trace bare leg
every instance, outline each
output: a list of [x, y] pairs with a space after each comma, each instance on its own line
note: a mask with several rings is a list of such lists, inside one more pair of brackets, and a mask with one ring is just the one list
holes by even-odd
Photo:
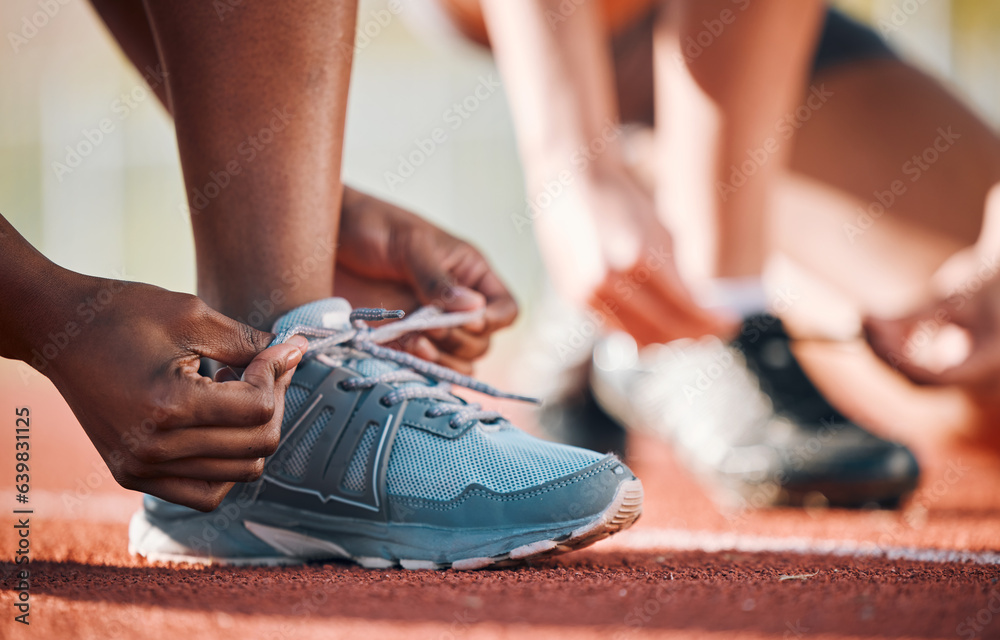
[[[198, 293], [211, 305], [230, 316], [248, 319], [253, 309], [273, 304], [273, 313], [259, 324], [268, 325], [275, 314], [331, 293], [341, 196], [340, 167], [356, 8], [354, 1], [295, 0], [278, 4], [243, 4], [221, 18], [212, 4], [191, 0], [164, 2], [148, 0], [146, 8], [164, 68], [169, 99], [175, 120], [180, 154], [189, 195], [200, 190], [208, 201], [203, 207], [191, 197], [198, 270]], [[223, 172], [229, 176], [228, 184], [217, 189], [208, 186]], [[296, 278], [288, 275], [303, 271], [308, 258], [309, 278]]]
[[[772, 189], [790, 154], [791, 146], [775, 128], [776, 121], [796, 107], [807, 75], [807, 65], [822, 14], [820, 2], [758, 2], [742, 4], [718, 0], [672, 3], [659, 19], [654, 37], [656, 85], [656, 110], [659, 157], [658, 206], [662, 218], [678, 233], [681, 268], [697, 280], [713, 276], [759, 276], [766, 254], [764, 224]], [[719, 32], [707, 45], [704, 36], [708, 23], [716, 24]]]
[[[981, 226], [985, 193], [1000, 177], [1000, 141], [993, 131], [934, 79], [899, 60], [864, 60], [832, 67], [815, 76], [798, 100], [803, 102], [815, 86], [832, 95], [795, 134], [789, 174], [780, 179], [769, 212], [772, 248], [790, 257], [838, 290], [837, 305], [859, 305], [866, 310], [889, 314], [906, 310], [926, 294], [931, 277], [954, 252], [973, 243]], [[652, 98], [647, 88], [653, 81], [652, 59], [648, 57], [652, 36], [649, 17], [615, 41], [615, 66], [619, 101], [624, 121], [651, 125]], [[633, 169], [647, 188], [654, 189], [658, 161], [647, 142], [651, 132], [631, 136], [630, 157], [636, 158]], [[933, 145], [940, 127], [962, 136], [925, 171], [911, 159]], [[706, 231], [682, 218], [680, 228], [705, 235]], [[891, 187], [898, 179], [906, 189], [902, 197], [891, 193]], [[894, 199], [883, 216], [877, 196]], [[1000, 243], [987, 239], [994, 252]], [[685, 156], [679, 163], [684, 171]]]
[[[942, 233], [965, 246], [973, 243], [979, 232], [987, 192], [1000, 176], [1000, 138], [979, 118], [931, 77], [905, 63], [893, 60], [880, 60], [836, 67], [821, 74], [815, 80], [836, 97], [799, 130], [792, 162], [793, 169], [868, 202], [875, 200], [877, 192], [887, 191], [894, 180], [901, 180], [907, 189], [888, 209], [888, 216], [904, 218], [933, 232]], [[943, 132], [954, 135], [956, 140], [945, 139], [925, 158], [912, 159], [932, 147]]]
[[893, 60], [879, 60], [834, 67], [816, 78], [834, 97], [798, 131], [791, 168], [799, 175], [821, 182], [847, 198], [838, 212], [818, 216], [801, 207], [776, 207], [776, 241], [781, 250], [833, 283], [868, 310], [892, 314], [914, 304], [936, 270], [954, 252], [975, 243], [981, 228], [987, 192], [1000, 178], [1000, 138], [971, 111], [933, 79], [905, 63]]

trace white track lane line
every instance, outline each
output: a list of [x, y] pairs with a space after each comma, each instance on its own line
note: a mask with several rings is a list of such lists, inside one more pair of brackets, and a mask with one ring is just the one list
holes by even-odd
[[821, 555], [944, 563], [971, 563], [985, 565], [1000, 565], [1000, 552], [988, 551], [971, 551], [931, 548], [880, 546], [874, 543], [848, 540], [828, 540], [797, 537], [769, 537], [739, 534], [673, 529], [641, 529], [622, 532], [602, 544], [597, 548], [606, 551], [617, 550], [640, 551], [699, 551], [709, 553], [728, 551], [755, 553], [791, 553], [803, 555]]
[[[888, 546], [882, 547], [874, 543], [848, 540], [828, 540], [799, 537], [772, 537], [705, 531], [694, 531], [678, 529], [640, 529], [621, 532], [598, 544], [595, 548], [601, 551], [696, 551], [710, 553], [729, 551], [752, 553], [791, 553], [803, 555], [821, 555], [946, 563], [971, 563], [983, 565], [1000, 565], [1000, 552]], [[112, 494], [97, 492], [90, 494], [80, 490], [56, 491], [33, 490], [31, 494], [32, 506], [39, 517], [50, 517], [56, 519], [75, 519], [96, 522], [117, 522], [128, 523], [130, 517], [141, 505], [141, 497], [137, 494], [118, 492]]]

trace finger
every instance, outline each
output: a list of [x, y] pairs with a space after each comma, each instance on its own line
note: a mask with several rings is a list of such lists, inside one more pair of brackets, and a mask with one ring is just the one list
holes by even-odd
[[418, 335], [402, 340], [400, 345], [402, 349], [423, 359], [452, 369], [466, 375], [471, 375], [473, 371], [472, 361], [450, 355], [439, 350], [425, 335]]
[[432, 362], [437, 362], [441, 354], [428, 337], [420, 334], [403, 337], [400, 341], [400, 345], [402, 349], [422, 359]]
[[735, 330], [741, 320], [730, 313], [725, 311], [707, 309], [698, 304], [687, 285], [682, 281], [675, 270], [665, 268], [654, 273], [649, 282], [650, 289], [672, 310], [672, 316], [675, 320], [690, 327], [689, 334], [693, 337], [710, 334], [727, 335]]
[[446, 330], [443, 334], [433, 335], [429, 333], [427, 337], [433, 342], [433, 346], [439, 351], [465, 360], [474, 360], [483, 356], [488, 350], [490, 343], [490, 334], [474, 334], [459, 328]]
[[219, 383], [203, 378], [198, 379], [185, 403], [188, 410], [186, 426], [218, 425], [223, 426], [257, 426], [270, 422], [283, 405], [283, 391], [279, 382], [282, 377], [292, 372], [301, 359], [303, 352], [300, 346], [302, 342], [296, 337], [283, 344], [276, 345], [265, 350], [250, 362], [239, 381]]
[[152, 478], [137, 481], [131, 484], [134, 489], [157, 497], [170, 502], [205, 512], [213, 510], [231, 490], [235, 483], [229, 482], [212, 482], [183, 478]]
[[911, 378], [922, 384], [945, 385], [957, 385], [969, 387], [984, 387], [994, 384], [1000, 371], [1000, 354], [987, 350], [975, 351], [963, 362], [938, 373], [918, 371], [919, 379]]
[[893, 319], [886, 319], [871, 317], [863, 318], [862, 326], [865, 338], [875, 354], [890, 365], [894, 365], [893, 360], [902, 359], [902, 349], [912, 329], [912, 324], [907, 318]]
[[[429, 298], [431, 303], [441, 305], [446, 312], [453, 312], [474, 311], [486, 307], [486, 298], [480, 293], [464, 286], [450, 284], [442, 287], [438, 293]], [[478, 318], [465, 325], [468, 330], [477, 332], [485, 330], [487, 324], [483, 318]]]
[[437, 364], [444, 366], [464, 375], [471, 376], [474, 374], [474, 366], [472, 361], [467, 360], [442, 353], [437, 360]]
[[241, 459], [185, 458], [149, 466], [148, 470], [154, 477], [167, 478], [181, 478], [211, 482], [251, 482], [257, 480], [263, 472], [265, 463], [264, 458]]
[[914, 363], [907, 358], [897, 359], [892, 357], [888, 362], [892, 367], [911, 381], [916, 384], [921, 385], [935, 386], [943, 384], [941, 376], [943, 372], [935, 372]]
[[[614, 309], [626, 331], [642, 343], [663, 342], [683, 337], [692, 337], [705, 333], [705, 327], [699, 322], [691, 318], [684, 306], [678, 304], [673, 296], [665, 294], [663, 286], [658, 286], [654, 278], [641, 283], [623, 273], [614, 273], [602, 284], [599, 293], [605, 301], [605, 306]], [[628, 286], [623, 290], [623, 283]]]
[[909, 358], [903, 354], [907, 347], [907, 342], [918, 324], [935, 317], [944, 302], [934, 302], [908, 315], [899, 318], [889, 319], [868, 316], [863, 319], [863, 329], [867, 341], [877, 355], [896, 369], [896, 362]]
[[194, 351], [204, 357], [208, 357], [227, 365], [242, 367], [247, 365], [273, 341], [274, 334], [261, 331], [232, 319], [205, 306], [199, 321], [199, 328], [191, 346]]
[[639, 288], [626, 300], [618, 302], [618, 296], [611, 293], [613, 289], [604, 286], [601, 292], [607, 297], [591, 302], [594, 308], [609, 313], [622, 329], [633, 336], [641, 344], [660, 343], [686, 337], [698, 337], [705, 334], [705, 326], [681, 312], [669, 302], [648, 288]]
[[987, 349], [974, 350], [968, 358], [958, 365], [939, 371], [933, 371], [914, 363], [908, 353], [907, 344], [913, 334], [915, 328], [920, 322], [934, 317], [941, 303], [935, 303], [907, 317], [895, 319], [885, 319], [870, 317], [864, 319], [863, 326], [867, 342], [878, 356], [913, 382], [923, 385], [963, 385], [972, 386], [985, 384], [995, 376], [1000, 366], [1000, 356]]
[[269, 456], [275, 452], [280, 441], [280, 425], [275, 429], [272, 422], [260, 426], [249, 428], [237, 428], [221, 426], [211, 426], [167, 431], [157, 434], [157, 439], [155, 452], [132, 451], [149, 462], [157, 463], [186, 458], [216, 458], [249, 459]]
[[661, 343], [685, 336], [675, 327], [671, 327], [671, 334], [665, 334], [661, 318], [654, 321], [648, 318], [641, 312], [637, 312], [629, 308], [618, 308], [616, 313], [607, 315], [607, 322], [610, 327], [627, 333], [632, 336], [640, 347], [655, 343]]
[[[480, 254], [467, 245], [462, 244], [460, 249], [451, 251], [448, 255], [450, 265], [446, 265], [441, 259], [440, 253], [434, 250], [434, 242], [431, 236], [426, 236], [423, 240], [419, 240], [420, 246], [413, 249], [410, 265], [412, 283], [422, 304], [433, 304], [441, 307], [446, 311], [470, 311], [486, 307], [486, 297], [478, 291], [465, 285], [481, 279], [483, 273], [489, 272], [489, 268]], [[481, 319], [469, 323], [469, 330], [480, 331], [485, 329], [485, 321]]]
[[477, 288], [486, 298], [486, 310], [484, 318], [486, 324], [485, 331], [492, 332], [511, 325], [518, 315], [518, 305], [508, 290], [491, 270], [479, 281]]

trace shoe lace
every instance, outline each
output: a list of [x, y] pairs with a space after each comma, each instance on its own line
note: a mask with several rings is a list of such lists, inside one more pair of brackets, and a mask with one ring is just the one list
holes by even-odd
[[[391, 406], [410, 399], [433, 399], [439, 402], [425, 413], [430, 418], [451, 415], [449, 426], [456, 430], [476, 421], [491, 424], [504, 419], [499, 412], [483, 409], [479, 403], [467, 403], [451, 393], [451, 383], [497, 398], [540, 404], [538, 399], [504, 392], [474, 378], [385, 345], [409, 333], [433, 329], [457, 327], [481, 318], [485, 310], [446, 313], [436, 306], [424, 306], [405, 319], [405, 311], [376, 308], [359, 308], [350, 312], [350, 328], [335, 329], [306, 325], [296, 325], [282, 332], [273, 343], [278, 344], [297, 334], [312, 338], [306, 353], [315, 357], [327, 357], [342, 362], [359, 353], [395, 363], [401, 367], [373, 375], [344, 379], [339, 385], [346, 390], [370, 389], [379, 384], [394, 384], [415, 383], [396, 388], [380, 400], [383, 405]], [[368, 321], [398, 320], [374, 328], [369, 326]]]

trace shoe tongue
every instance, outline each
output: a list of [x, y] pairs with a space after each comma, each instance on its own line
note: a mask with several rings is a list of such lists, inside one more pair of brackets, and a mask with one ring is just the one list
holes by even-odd
[[[272, 331], [278, 335], [278, 340], [287, 339], [296, 326], [322, 327], [328, 329], [349, 329], [352, 308], [349, 302], [342, 298], [327, 298], [302, 305], [288, 312], [275, 323]], [[373, 357], [360, 357], [347, 360], [343, 364], [364, 376], [371, 377], [402, 368], [397, 364], [391, 361]], [[415, 381], [393, 385], [398, 388], [423, 384]]]
[[[298, 326], [322, 327], [328, 329], [347, 329], [351, 328], [350, 317], [352, 308], [349, 302], [342, 298], [327, 298], [302, 305], [288, 312], [275, 323], [272, 330], [277, 335], [276, 343], [291, 337], [291, 332]], [[396, 370], [404, 367], [392, 361], [365, 355], [348, 359], [342, 364], [365, 377], [373, 377]], [[413, 381], [393, 384], [393, 388], [401, 388], [426, 385], [432, 383]], [[462, 403], [457, 397], [455, 402]]]
[[342, 298], [327, 298], [302, 305], [290, 311], [277, 320], [272, 331], [280, 336], [292, 330], [297, 326], [305, 326], [320, 327], [328, 329], [348, 329], [350, 325], [350, 315], [352, 308], [349, 302]]

